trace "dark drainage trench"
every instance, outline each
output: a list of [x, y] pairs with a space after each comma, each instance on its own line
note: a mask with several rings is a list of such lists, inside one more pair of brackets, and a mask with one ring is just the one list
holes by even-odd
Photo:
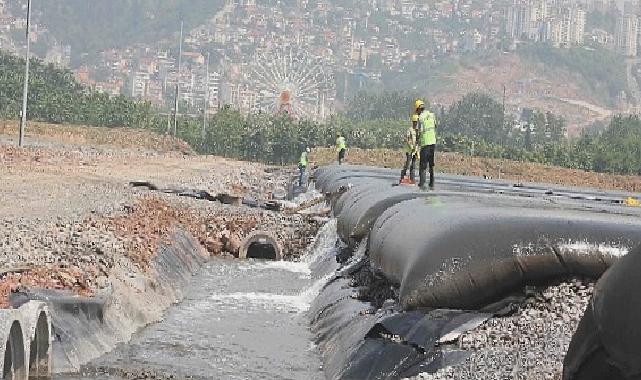
[[277, 251], [275, 247], [270, 243], [266, 241], [259, 241], [255, 242], [252, 242], [247, 249], [247, 259], [272, 260], [277, 260]]

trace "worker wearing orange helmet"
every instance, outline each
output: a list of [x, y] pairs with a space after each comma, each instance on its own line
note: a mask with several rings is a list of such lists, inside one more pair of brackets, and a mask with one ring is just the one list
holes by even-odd
[[430, 111], [425, 109], [425, 104], [421, 99], [415, 101], [415, 114], [417, 117], [417, 136], [420, 156], [419, 171], [419, 187], [425, 190], [426, 176], [426, 172], [429, 167], [429, 188], [434, 189], [434, 174], [435, 158], [436, 136], [436, 119], [434, 114]]

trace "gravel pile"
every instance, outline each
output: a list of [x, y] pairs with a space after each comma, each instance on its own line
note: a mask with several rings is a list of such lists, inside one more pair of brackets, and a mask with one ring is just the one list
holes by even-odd
[[435, 374], [422, 374], [414, 378], [436, 380], [445, 379], [470, 380], [485, 379], [554, 380], [561, 379], [563, 360], [573, 335], [593, 293], [593, 283], [576, 279], [552, 286], [531, 296], [512, 316], [491, 319], [477, 329], [468, 332], [459, 338], [460, 348], [471, 352], [471, 357], [461, 364], [441, 370]]

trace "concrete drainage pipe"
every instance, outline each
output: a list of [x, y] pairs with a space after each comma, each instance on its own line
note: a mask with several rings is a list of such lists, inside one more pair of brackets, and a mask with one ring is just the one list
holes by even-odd
[[26, 379], [25, 346], [23, 331], [20, 322], [16, 320], [13, 320], [10, 327], [8, 335], [5, 341], [3, 367], [3, 379], [19, 380]]
[[16, 309], [0, 310], [0, 334], [3, 343], [0, 347], [0, 354], [3, 358], [1, 367], [2, 379], [21, 380], [51, 378], [51, 329], [50, 316], [46, 304], [32, 300]]
[[36, 322], [32, 330], [29, 353], [29, 379], [40, 379], [49, 378], [51, 371], [51, 345], [50, 338], [51, 334], [50, 329], [50, 318], [46, 310], [41, 310], [37, 316]]
[[242, 243], [239, 252], [239, 258], [244, 259], [249, 259], [272, 260], [277, 261], [282, 260], [282, 252], [279, 244], [272, 234], [264, 231], [256, 231], [246, 237]]

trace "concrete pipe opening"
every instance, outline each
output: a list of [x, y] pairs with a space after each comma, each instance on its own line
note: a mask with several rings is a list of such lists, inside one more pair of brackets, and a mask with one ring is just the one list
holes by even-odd
[[26, 379], [25, 354], [22, 328], [21, 327], [19, 321], [14, 321], [11, 326], [9, 336], [6, 342], [5, 351], [3, 370], [3, 379], [18, 380]]
[[281, 249], [275, 238], [270, 234], [261, 230], [260, 232], [254, 232], [244, 240], [239, 251], [239, 258], [244, 259], [272, 260], [277, 261], [282, 259]]
[[30, 346], [29, 369], [29, 379], [45, 379], [50, 378], [50, 326], [47, 314], [43, 311], [41, 311], [36, 324], [36, 327], [34, 336]]

